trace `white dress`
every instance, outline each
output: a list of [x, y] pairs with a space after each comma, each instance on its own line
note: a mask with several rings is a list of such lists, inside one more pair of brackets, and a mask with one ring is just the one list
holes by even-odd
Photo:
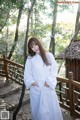
[[[55, 93], [55, 89], [57, 82], [56, 78], [57, 76], [57, 64], [54, 58], [52, 53], [48, 52], [46, 54], [48, 59], [51, 64], [47, 66], [43, 61], [40, 55], [38, 54], [34, 55], [36, 56], [30, 57], [30, 56], [28, 57], [25, 65], [24, 76], [24, 82], [26, 86], [26, 89], [30, 89], [30, 103], [32, 115], [32, 120], [63, 120], [63, 119], [61, 111], [59, 104], [58, 98], [56, 92]], [[37, 83], [39, 87], [30, 85], [34, 82], [36, 82]], [[44, 86], [45, 80], [48, 83], [49, 87]]]

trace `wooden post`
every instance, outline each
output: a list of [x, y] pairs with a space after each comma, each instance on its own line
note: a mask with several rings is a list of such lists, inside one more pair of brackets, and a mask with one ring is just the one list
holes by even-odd
[[68, 74], [69, 78], [69, 101], [70, 109], [70, 113], [72, 116], [74, 111], [73, 104], [73, 88], [72, 84], [73, 78], [73, 72], [69, 72], [69, 76]]
[[73, 80], [73, 72], [69, 72], [69, 76], [68, 74], [69, 77], [67, 77], [71, 80]]

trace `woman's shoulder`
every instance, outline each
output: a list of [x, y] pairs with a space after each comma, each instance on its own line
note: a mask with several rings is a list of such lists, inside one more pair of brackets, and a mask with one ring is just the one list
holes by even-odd
[[33, 57], [29, 55], [28, 54], [27, 59], [31, 59]]
[[26, 61], [28, 61], [29, 62], [32, 58], [32, 56], [28, 55], [26, 59]]
[[48, 51], [47, 53], [46, 51], [46, 55], [49, 56], [53, 57], [53, 54], [52, 53]]

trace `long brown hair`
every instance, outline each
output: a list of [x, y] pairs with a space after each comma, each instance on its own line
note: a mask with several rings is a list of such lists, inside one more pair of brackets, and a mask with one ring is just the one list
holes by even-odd
[[46, 65], [49, 65], [49, 62], [46, 56], [46, 51], [45, 50], [38, 39], [34, 37], [33, 37], [29, 39], [28, 44], [28, 52], [30, 56], [34, 56], [36, 53], [30, 48], [33, 46], [33, 42], [34, 43], [39, 46], [40, 54], [42, 58], [42, 59]]

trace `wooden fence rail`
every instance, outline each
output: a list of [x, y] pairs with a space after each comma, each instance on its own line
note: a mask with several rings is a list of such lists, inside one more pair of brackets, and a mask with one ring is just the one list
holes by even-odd
[[15, 62], [13, 62], [9, 60], [4, 57], [3, 60], [1, 57], [0, 60], [0, 67], [1, 65], [0, 70], [0, 76], [2, 76], [6, 77], [6, 80], [9, 80], [10, 79], [16, 82], [17, 82], [17, 83], [22, 85], [23, 83], [23, 75], [24, 69], [23, 65], [19, 64], [18, 64]]
[[[70, 111], [70, 113], [72, 116], [76, 116], [76, 117], [80, 118], [80, 82], [78, 82], [74, 80], [73, 79], [73, 75], [71, 71], [69, 74], [69, 78], [63, 78], [57, 77], [58, 83], [56, 89], [57, 94], [59, 97], [59, 99], [61, 107], [62, 107]], [[23, 83], [23, 75], [24, 69], [23, 65], [13, 62], [9, 60], [4, 57], [5, 58], [0, 58], [0, 76], [2, 76], [6, 77], [6, 80], [12, 80], [22, 85]]]
[[56, 90], [58, 94], [60, 97], [60, 99], [59, 99], [61, 107], [65, 108], [65, 109], [69, 110], [72, 116], [75, 116], [80, 118], [80, 82], [78, 82], [74, 80], [69, 77], [69, 79], [63, 78], [59, 78], [58, 76], [57, 81], [58, 79], [58, 84]]

